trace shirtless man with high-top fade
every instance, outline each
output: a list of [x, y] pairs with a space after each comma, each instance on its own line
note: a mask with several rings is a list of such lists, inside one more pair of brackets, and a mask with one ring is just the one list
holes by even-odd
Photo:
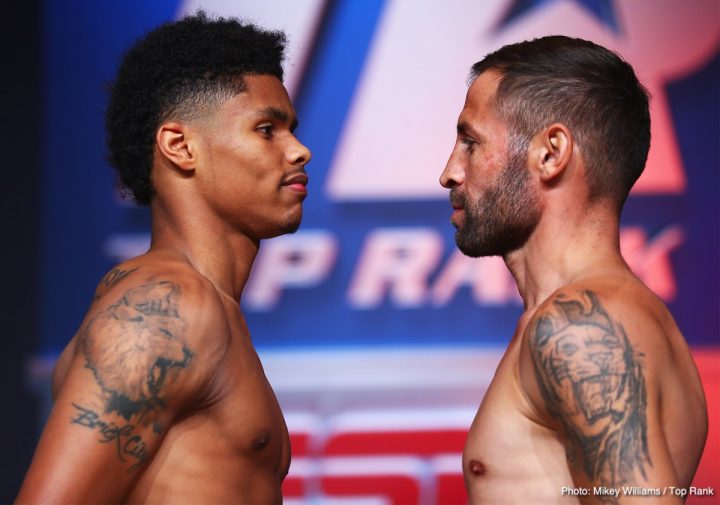
[[526, 308], [472, 424], [463, 455], [463, 471], [471, 503], [503, 504], [612, 503], [680, 503], [668, 487], [689, 487], [702, 453], [708, 429], [704, 392], [687, 345], [665, 305], [632, 274], [619, 251], [619, 214], [628, 193], [644, 168], [650, 143], [649, 99], [630, 66], [615, 54], [591, 42], [557, 36], [511, 45], [494, 52], [472, 67], [471, 83], [457, 126], [457, 141], [440, 181], [449, 190], [458, 248], [470, 257], [501, 255], [516, 281]]
[[140, 204], [149, 205], [152, 213], [152, 242], [149, 252], [114, 268], [100, 283], [94, 300], [78, 331], [60, 357], [53, 378], [54, 405], [17, 503], [223, 503], [281, 503], [281, 485], [290, 465], [289, 436], [283, 417], [260, 363], [238, 304], [261, 240], [297, 230], [308, 183], [304, 168], [311, 154], [292, 134], [298, 121], [282, 82], [283, 35], [230, 19], [211, 19], [201, 13], [152, 30], [126, 53], [111, 92], [107, 116], [109, 154], [122, 182]]

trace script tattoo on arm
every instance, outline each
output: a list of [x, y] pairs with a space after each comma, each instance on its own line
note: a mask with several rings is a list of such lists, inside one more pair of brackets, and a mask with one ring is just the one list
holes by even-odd
[[133, 432], [135, 426], [131, 424], [125, 424], [120, 426], [113, 422], [109, 422], [104, 420], [93, 410], [74, 403], [71, 403], [76, 410], [76, 416], [72, 418], [71, 423], [79, 425], [96, 431], [100, 434], [99, 443], [112, 443], [116, 448], [118, 458], [123, 462], [126, 462], [129, 455], [135, 462], [128, 469], [129, 474], [141, 466], [148, 460], [148, 454], [146, 448], [146, 444], [141, 437]]
[[[83, 334], [83, 349], [86, 367], [91, 371], [101, 391], [102, 415], [77, 403], [73, 406], [80, 411], [72, 423], [99, 430], [106, 439], [100, 442], [116, 441], [119, 445], [123, 437], [130, 437], [126, 442], [138, 447], [139, 436], [131, 435], [133, 428], [151, 425], [155, 436], [162, 432], [160, 415], [166, 407], [165, 394], [167, 388], [192, 361], [193, 355], [184, 338], [185, 322], [178, 310], [180, 287], [170, 282], [160, 281], [136, 287], [127, 291], [119, 301], [101, 312], [88, 323]], [[108, 421], [111, 415], [129, 422], [121, 427]], [[136, 467], [147, 459], [142, 441], [142, 456]], [[123, 462], [123, 453], [118, 444], [118, 455]], [[118, 434], [108, 438], [107, 433], [114, 433]]]
[[538, 318], [530, 338], [536, 373], [548, 411], [561, 422], [568, 438], [567, 453], [569, 465], [584, 473], [592, 482], [612, 487], [636, 483], [641, 478], [646, 479], [646, 466], [653, 466], [648, 452], [646, 415], [647, 407], [647, 396], [639, 353], [634, 351], [622, 326], [610, 318], [594, 292], [586, 290], [575, 298], [561, 294], [554, 302], [555, 311], [549, 311]]

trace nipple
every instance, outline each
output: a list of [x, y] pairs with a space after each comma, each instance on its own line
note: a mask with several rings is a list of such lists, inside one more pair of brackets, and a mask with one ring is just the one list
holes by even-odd
[[270, 433], [268, 430], [264, 430], [253, 440], [252, 445], [253, 450], [258, 451], [262, 450], [268, 445], [270, 438]]
[[469, 463], [469, 468], [473, 475], [480, 476], [485, 474], [486, 470], [484, 465], [480, 462], [476, 460], [471, 460]]

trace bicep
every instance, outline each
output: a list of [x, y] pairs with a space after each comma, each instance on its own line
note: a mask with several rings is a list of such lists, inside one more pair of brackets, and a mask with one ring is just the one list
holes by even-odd
[[89, 370], [73, 365], [48, 419], [18, 499], [18, 503], [79, 503], [98, 502], [109, 503], [122, 501], [131, 484], [157, 447], [162, 433], [156, 433], [133, 417], [129, 419], [106, 410], [102, 394], [92, 378]]
[[669, 486], [677, 482], [659, 421], [657, 393], [648, 390], [646, 362], [641, 350], [632, 344], [623, 327], [592, 290], [558, 296], [552, 302], [552, 306], [535, 317], [528, 337], [535, 371], [545, 409], [558, 423], [558, 431], [565, 446], [570, 470], [578, 484], [618, 488], [625, 486]]
[[170, 283], [155, 283], [128, 289], [117, 303], [97, 309], [81, 331], [77, 350], [45, 429], [19, 497], [19, 502], [108, 502], [122, 500], [158, 448], [169, 424], [187, 396], [192, 382], [188, 380], [194, 355], [184, 335], [185, 326], [179, 307], [179, 290]]

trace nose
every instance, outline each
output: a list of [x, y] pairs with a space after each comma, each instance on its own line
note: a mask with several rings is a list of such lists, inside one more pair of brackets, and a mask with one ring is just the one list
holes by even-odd
[[292, 143], [289, 148], [287, 152], [287, 159], [290, 164], [295, 165], [303, 165], [307, 164], [310, 160], [312, 156], [311, 151], [303, 144], [298, 140], [294, 138]]
[[588, 355], [590, 361], [597, 365], [601, 370], [605, 370], [607, 367], [612, 357], [611, 353], [607, 352], [595, 352]]
[[458, 159], [457, 153], [457, 149], [454, 149], [440, 177], [439, 182], [444, 188], [451, 189], [462, 184], [463, 185], [465, 172]]

